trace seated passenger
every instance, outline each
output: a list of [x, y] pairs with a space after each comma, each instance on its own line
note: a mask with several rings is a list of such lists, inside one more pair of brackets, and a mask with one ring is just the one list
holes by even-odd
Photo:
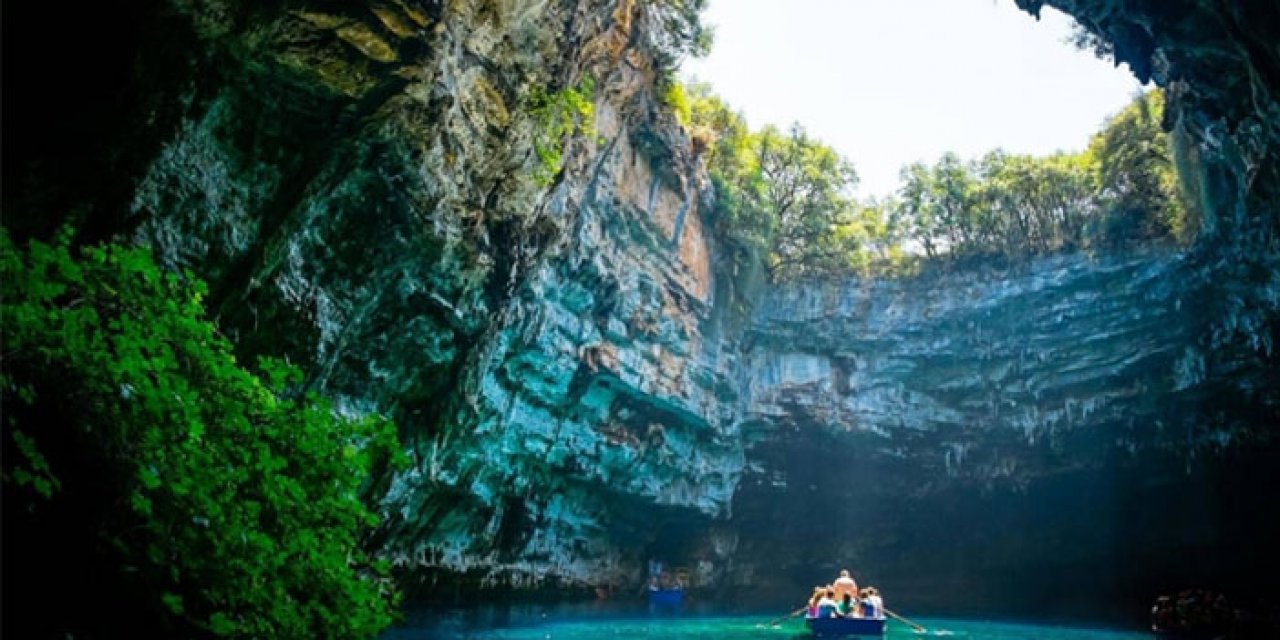
[[875, 605], [871, 598], [871, 592], [870, 588], [864, 588], [859, 593], [863, 617], [874, 618], [878, 616], [879, 609]]
[[883, 600], [877, 588], [873, 587], [868, 587], [869, 596], [867, 597], [870, 604], [874, 609], [874, 614], [868, 614], [868, 617], [884, 617]]
[[820, 601], [824, 596], [827, 588], [820, 586], [815, 586], [812, 595], [808, 602], [808, 610], [806, 615], [811, 618], [818, 617], [818, 606]]
[[834, 591], [829, 588], [824, 591], [823, 596], [819, 601], [817, 609], [817, 618], [823, 618], [836, 617], [837, 603], [834, 599]]
[[857, 617], [856, 614], [857, 608], [852, 596], [846, 592], [837, 606], [836, 613], [837, 617]]

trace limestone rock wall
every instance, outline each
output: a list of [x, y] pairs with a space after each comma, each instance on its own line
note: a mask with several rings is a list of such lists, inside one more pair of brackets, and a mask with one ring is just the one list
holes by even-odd
[[[725, 514], [744, 461], [735, 416], [737, 389], [730, 376], [739, 359], [731, 341], [714, 340], [715, 243], [704, 227], [705, 186], [682, 130], [658, 101], [647, 31], [654, 29], [651, 3], [622, 0], [303, 2], [285, 7], [215, 0], [165, 3], [157, 8], [190, 60], [177, 79], [165, 78], [174, 50], [142, 47], [135, 62], [152, 122], [122, 227], [174, 269], [190, 269], [208, 281], [219, 322], [246, 357], [275, 354], [304, 365], [310, 386], [336, 398], [345, 411], [389, 413], [397, 420], [414, 464], [384, 481], [387, 524], [374, 539], [408, 578], [429, 586], [441, 576], [476, 586], [580, 585], [632, 581], [644, 563], [643, 553], [664, 513], [705, 521]], [[593, 115], [564, 140], [552, 138], [534, 97], [573, 89], [591, 97]], [[562, 152], [563, 166], [547, 168], [537, 146]]]
[[[732, 504], [739, 551], [723, 569], [721, 582], [770, 601], [800, 592], [844, 566], [896, 596], [900, 605], [976, 614], [995, 601], [1008, 612], [1067, 615], [1089, 606], [1099, 615], [1125, 616], [1127, 603], [1175, 584], [1230, 582], [1235, 593], [1264, 593], [1277, 558], [1269, 543], [1280, 531], [1261, 488], [1276, 482], [1274, 428], [1280, 422], [1277, 371], [1258, 359], [1222, 356], [1205, 348], [1217, 322], [1218, 282], [1202, 279], [1203, 267], [1187, 252], [1153, 249], [1129, 254], [1057, 256], [1012, 269], [983, 268], [893, 281], [808, 282], [778, 287], [765, 296], [745, 339], [748, 377], [742, 426], [748, 464]], [[1201, 557], [1201, 561], [1170, 564], [1169, 557]]]
[[[775, 289], [761, 306], [751, 333], [749, 420], [762, 423], [824, 425], [834, 431], [865, 434], [886, 454], [909, 452], [931, 471], [920, 477], [971, 475], [1017, 475], [1026, 449], [1036, 447], [1063, 454], [1067, 465], [1089, 456], [1077, 446], [1091, 440], [1103, 448], [1119, 446], [1132, 451], [1161, 443], [1154, 430], [1186, 431], [1188, 424], [1165, 423], [1160, 419], [1172, 401], [1204, 378], [1204, 357], [1193, 346], [1200, 315], [1184, 285], [1185, 256], [1147, 253], [1131, 256], [1063, 256], [1005, 273], [985, 270], [909, 280], [803, 284]], [[1087, 438], [1076, 438], [1078, 431], [1092, 431]]]
[[1227, 2], [1188, 0], [1125, 2], [1108, 0], [1016, 0], [1019, 6], [1036, 15], [1046, 3], [1074, 16], [1085, 29], [1097, 36], [1118, 63], [1127, 63], [1138, 78], [1165, 87], [1168, 97], [1165, 128], [1175, 132], [1177, 166], [1204, 212], [1203, 230], [1194, 261], [1218, 286], [1218, 295], [1206, 309], [1217, 316], [1207, 342], [1213, 352], [1229, 351], [1227, 358], [1262, 358], [1274, 366], [1280, 313], [1280, 168], [1280, 52], [1280, 5], [1266, 0]]
[[[1276, 478], [1268, 462], [1280, 416], [1276, 359], [1280, 299], [1277, 9], [1270, 2], [1051, 0], [1106, 40], [1138, 73], [1167, 87], [1183, 165], [1208, 214], [1201, 242], [1191, 251], [1051, 258], [1013, 271], [982, 270], [915, 280], [798, 284], [763, 292], [735, 291], [721, 263], [705, 180], [684, 133], [658, 99], [649, 36], [658, 28], [652, 0], [420, 0], [256, 2], [233, 0], [151, 0], [74, 12], [38, 2], [9, 8], [10, 25], [55, 25], [59, 45], [35, 42], [28, 65], [6, 65], [5, 221], [21, 235], [44, 235], [69, 220], [89, 239], [124, 238], [153, 247], [165, 263], [209, 281], [212, 311], [243, 357], [286, 356], [345, 411], [387, 413], [399, 423], [413, 466], [378, 479], [387, 523], [370, 541], [396, 562], [411, 589], [623, 584], [638, 580], [649, 556], [689, 564], [701, 585], [813, 584], [813, 567], [835, 570], [831, 548], [860, 562], [872, 579], [918, 574], [899, 593], [980, 588], [1056, 567], [1029, 561], [1065, 550], [1065, 565], [1116, 571], [1116, 585], [1167, 567], [1160, 555], [1231, 549], [1216, 560], [1247, 578], [1250, 557], [1278, 564], [1259, 541], [1280, 530], [1268, 506], [1213, 496]], [[551, 141], [533, 96], [593, 86], [591, 126]], [[547, 173], [539, 145], [562, 151], [563, 166]], [[746, 327], [725, 322], [759, 294]], [[1104, 502], [1118, 506], [1091, 520], [1074, 516]], [[984, 514], [981, 527], [949, 528], [972, 514]], [[854, 481], [827, 492], [839, 473]], [[1155, 554], [1125, 570], [1124, 558]]]

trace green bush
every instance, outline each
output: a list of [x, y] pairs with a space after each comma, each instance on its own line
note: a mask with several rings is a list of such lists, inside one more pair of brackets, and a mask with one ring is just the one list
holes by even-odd
[[682, 83], [669, 81], [663, 91], [662, 101], [671, 111], [680, 125], [686, 129], [690, 128], [692, 121], [692, 105]]
[[[28, 575], [6, 567], [6, 580], [39, 582], [41, 571], [81, 571], [93, 589], [77, 583], [81, 574], [52, 577], [81, 598], [66, 597], [56, 631], [99, 637], [113, 623], [76, 614], [96, 601], [124, 601], [131, 611], [113, 611], [116, 626], [167, 630], [169, 635], [213, 635], [239, 637], [371, 637], [390, 623], [397, 596], [382, 564], [360, 549], [360, 539], [378, 520], [360, 497], [373, 465], [387, 462], [398, 450], [392, 425], [383, 419], [339, 416], [326, 400], [299, 391], [300, 373], [279, 361], [263, 361], [257, 376], [236, 365], [230, 344], [202, 314], [203, 284], [160, 271], [146, 250], [109, 245], [72, 252], [68, 233], [51, 245], [35, 242], [18, 249], [4, 230], [0, 235], [0, 281], [4, 363], [2, 375], [6, 536], [54, 548], [20, 549], [21, 554], [54, 554]], [[107, 574], [58, 565], [59, 553], [88, 558]], [[6, 565], [16, 557], [7, 539]], [[6, 617], [25, 615], [7, 606]], [[147, 619], [127, 619], [141, 610]]]
[[576, 87], [570, 87], [552, 93], [541, 87], [533, 88], [524, 99], [525, 107], [536, 122], [534, 149], [539, 158], [540, 164], [535, 176], [540, 185], [549, 186], [563, 167], [563, 148], [566, 137], [578, 134], [594, 136], [594, 81], [588, 78]]

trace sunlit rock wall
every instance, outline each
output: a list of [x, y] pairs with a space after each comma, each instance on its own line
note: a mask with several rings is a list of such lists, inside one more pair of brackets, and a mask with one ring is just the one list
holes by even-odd
[[1084, 28], [1101, 39], [1103, 49], [1119, 63], [1126, 63], [1138, 78], [1165, 87], [1168, 96], [1164, 127], [1174, 133], [1177, 166], [1204, 214], [1202, 233], [1192, 262], [1217, 284], [1217, 296], [1206, 302], [1205, 312], [1216, 316], [1205, 346], [1225, 360], [1261, 359], [1275, 367], [1280, 333], [1280, 208], [1280, 32], [1280, 5], [1270, 0], [1216, 2], [1209, 0], [1150, 0], [1135, 2], [1112, 0], [1017, 0], [1017, 4], [1035, 15], [1047, 4], [1072, 15]]
[[[1179, 254], [1146, 253], [1134, 256], [1056, 257], [1010, 273], [986, 270], [916, 279], [792, 285], [775, 289], [763, 303], [751, 333], [749, 422], [825, 425], [838, 432], [864, 433], [886, 453], [909, 453], [934, 472], [920, 477], [972, 475], [990, 478], [1048, 471], [1013, 453], [1040, 446], [1062, 454], [1068, 440], [1082, 430], [1102, 448], [1118, 446], [1130, 450], [1159, 445], [1156, 430], [1186, 431], [1186, 424], [1164, 424], [1157, 412], [1204, 378], [1204, 357], [1192, 345], [1199, 314], [1185, 289], [1184, 258]], [[1065, 463], [1077, 465], [1085, 452], [1073, 447]]]
[[[80, 116], [107, 125], [80, 133], [116, 138], [112, 153], [133, 163], [120, 168], [111, 198], [91, 184], [63, 190], [26, 190], [6, 211], [66, 207], [69, 219], [88, 209], [88, 228], [152, 247], [170, 269], [189, 269], [210, 282], [212, 312], [248, 362], [260, 354], [284, 357], [305, 368], [308, 387], [334, 397], [343, 411], [387, 413], [396, 420], [411, 458], [411, 468], [380, 480], [386, 523], [371, 541], [393, 561], [409, 586], [542, 586], [620, 583], [639, 579], [658, 521], [705, 522], [726, 513], [744, 461], [735, 416], [737, 352], [714, 327], [716, 245], [702, 222], [708, 194], [685, 135], [658, 98], [649, 37], [657, 28], [651, 2], [618, 1], [268, 3], [211, 0], [151, 3], [134, 11], [139, 40], [105, 41], [90, 63], [115, 64], [126, 94], [100, 104], [123, 105], [121, 114]], [[559, 116], [538, 113], [535, 97], [571, 89], [588, 94], [594, 111], [579, 131], [563, 139], [547, 131]], [[40, 182], [47, 166], [76, 159], [74, 147], [32, 140], [29, 172], [13, 183]], [[561, 150], [564, 166], [548, 166], [539, 156]]]
[[[305, 368], [309, 387], [333, 397], [345, 412], [384, 412], [397, 420], [412, 466], [379, 482], [387, 523], [369, 542], [394, 560], [411, 589], [618, 584], [636, 581], [651, 555], [690, 565], [702, 585], [796, 585], [788, 601], [849, 559], [865, 577], [909, 595], [966, 593], [973, 602], [1062, 595], [1030, 587], [1038, 574], [1064, 576], [1056, 588], [1085, 594], [1100, 574], [1128, 595], [1158, 586], [1136, 581], [1248, 574], [1277, 564], [1261, 541], [1280, 536], [1257, 487], [1272, 482], [1276, 401], [1278, 159], [1277, 5], [1267, 2], [1053, 0], [1115, 45], [1118, 56], [1170, 90], [1169, 127], [1179, 132], [1179, 160], [1207, 215], [1201, 240], [1187, 251], [1051, 258], [1014, 270], [779, 287], [751, 303], [727, 281], [710, 220], [706, 184], [684, 134], [659, 102], [647, 39], [656, 29], [651, 2], [636, 0], [293, 2], [158, 0], [65, 11], [61, 5], [30, 3], [5, 8], [9, 25], [57, 25], [58, 47], [41, 41], [23, 65], [6, 63], [5, 220], [20, 235], [47, 235], [63, 221], [75, 222], [86, 240], [121, 238], [153, 247], [166, 265], [209, 280], [211, 312], [247, 363], [260, 354], [285, 357]], [[564, 170], [544, 177], [536, 146], [545, 125], [528, 106], [535, 88], [551, 92], [594, 84], [592, 127], [563, 141]], [[748, 306], [758, 311], [744, 331], [726, 320]], [[986, 590], [996, 583], [1026, 587], [1021, 594]]]
[[[1266, 568], [1278, 564], [1270, 545], [1280, 528], [1263, 488], [1277, 480], [1273, 429], [1280, 423], [1280, 380], [1275, 369], [1256, 359], [1226, 358], [1208, 351], [1219, 287], [1185, 251], [1154, 248], [1136, 252], [1052, 257], [1013, 268], [984, 267], [909, 279], [798, 283], [776, 288], [765, 297], [745, 340], [749, 373], [743, 427], [749, 465], [733, 505], [741, 549], [722, 579], [747, 591], [785, 588], [797, 593], [844, 565], [913, 606], [975, 613], [997, 601], [1004, 610], [1069, 615], [1085, 606], [1100, 615], [1125, 616], [1127, 603], [1179, 585], [1231, 583], [1238, 594], [1267, 592]], [[1192, 554], [1197, 562], [1169, 562]]]

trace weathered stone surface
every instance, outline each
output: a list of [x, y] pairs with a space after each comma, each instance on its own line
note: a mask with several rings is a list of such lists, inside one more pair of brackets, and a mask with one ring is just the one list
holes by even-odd
[[1188, 177], [1206, 215], [1195, 260], [1219, 282], [1219, 298], [1211, 303], [1218, 316], [1210, 339], [1214, 347], [1257, 352], [1274, 365], [1280, 306], [1280, 127], [1280, 6], [1267, 0], [1224, 2], [1185, 0], [1129, 2], [1106, 0], [1017, 0], [1018, 5], [1035, 14], [1047, 3], [1071, 15], [1106, 44], [1118, 63], [1126, 62], [1138, 77], [1164, 86], [1169, 97], [1165, 126], [1177, 133], [1179, 172]]
[[[197, 25], [211, 21], [210, 13], [232, 12], [242, 24], [203, 46], [233, 51], [238, 67], [210, 80], [206, 99], [192, 104], [147, 169], [133, 200], [137, 241], [152, 245], [173, 268], [193, 268], [212, 281], [224, 326], [245, 352], [285, 355], [308, 366], [310, 384], [338, 398], [349, 410], [391, 412], [404, 432], [415, 465], [390, 481], [381, 545], [406, 575], [465, 573], [480, 584], [596, 583], [629, 581], [642, 562], [654, 514], [672, 511], [705, 521], [726, 514], [744, 461], [736, 421], [733, 344], [704, 338], [713, 319], [712, 239], [703, 230], [694, 164], [682, 131], [657, 105], [647, 52], [627, 48], [634, 14], [647, 8], [631, 3], [499, 2], [405, 5], [253, 12], [232, 3], [185, 7]], [[592, 130], [564, 143], [565, 168], [548, 186], [536, 179], [538, 122], [521, 104], [528, 92], [574, 86], [590, 76], [596, 87]], [[278, 86], [261, 94], [245, 86], [245, 77]]]
[[[1234, 352], [1226, 357], [1206, 350], [1204, 337], [1217, 318], [1207, 304], [1219, 294], [1190, 256], [1164, 249], [1127, 255], [1054, 257], [1012, 270], [981, 269], [901, 281], [803, 283], [777, 288], [765, 297], [747, 337], [749, 378], [744, 417], [748, 467], [734, 500], [734, 525], [744, 541], [719, 579], [772, 600], [848, 565], [856, 567], [860, 580], [880, 585], [907, 603], [939, 610], [981, 611], [991, 603], [1037, 616], [1087, 606], [1120, 616], [1133, 596], [1167, 588], [1168, 581], [1230, 580], [1242, 591], [1261, 589], [1259, 566], [1276, 561], [1263, 542], [1280, 531], [1254, 484], [1277, 480], [1265, 461], [1275, 453], [1274, 425], [1280, 424], [1280, 381], [1274, 368]], [[1169, 558], [1214, 549], [1212, 563], [1171, 567]], [[1219, 501], [1222, 491], [1236, 496], [1229, 505]]]
[[[1272, 508], [1241, 488], [1274, 480], [1280, 268], [1277, 262], [1277, 19], [1269, 3], [1052, 1], [1113, 42], [1122, 58], [1168, 87], [1183, 158], [1210, 215], [1200, 243], [1190, 251], [1051, 258], [1015, 271], [982, 270], [913, 280], [796, 284], [766, 292], [734, 291], [706, 214], [711, 197], [683, 132], [659, 102], [643, 33], [652, 3], [628, 0], [302, 2], [283, 7], [228, 0], [131, 4], [117, 19], [134, 40], [85, 25], [69, 41], [103, 72], [37, 92], [39, 72], [5, 76], [33, 123], [14, 164], [6, 154], [5, 221], [27, 234], [47, 234], [60, 219], [78, 221], [90, 238], [125, 237], [153, 247], [166, 265], [209, 280], [214, 315], [244, 357], [283, 355], [306, 368], [310, 386], [336, 398], [344, 411], [387, 413], [396, 419], [414, 464], [381, 482], [387, 524], [372, 541], [394, 560], [411, 587], [617, 584], [637, 580], [650, 555], [688, 564], [702, 585], [808, 587], [841, 558], [896, 593], [1006, 602], [1098, 587], [1087, 578], [1104, 574], [1120, 595], [1160, 588], [1156, 579], [1239, 578], [1280, 564], [1264, 542], [1280, 534]], [[528, 95], [580, 86], [594, 79], [594, 127], [563, 140], [564, 169], [543, 181]], [[1202, 554], [1221, 571], [1166, 570], [1168, 555]], [[735, 323], [747, 301], [756, 311], [743, 328]], [[1035, 581], [1037, 574], [1063, 576], [1057, 586]]]
[[[1043, 261], [1021, 273], [975, 272], [901, 281], [873, 281], [777, 288], [764, 300], [752, 334], [749, 417], [806, 423], [879, 437], [886, 451], [903, 450], [900, 440], [930, 436], [934, 451], [912, 452], [923, 464], [946, 476], [969, 473], [973, 464], [1001, 474], [1018, 460], [1001, 461], [995, 443], [1006, 441], [1061, 451], [1069, 434], [1079, 430], [1100, 429], [1092, 437], [1108, 444], [1134, 448], [1156, 443], [1147, 433], [1177, 392], [1188, 392], [1203, 378], [1203, 356], [1192, 346], [1197, 317], [1186, 283], [1184, 256], [1154, 254], [1097, 258], [1066, 256]], [[992, 458], [978, 463], [967, 454], [975, 450]], [[1166, 407], [1151, 404], [1158, 397]]]

